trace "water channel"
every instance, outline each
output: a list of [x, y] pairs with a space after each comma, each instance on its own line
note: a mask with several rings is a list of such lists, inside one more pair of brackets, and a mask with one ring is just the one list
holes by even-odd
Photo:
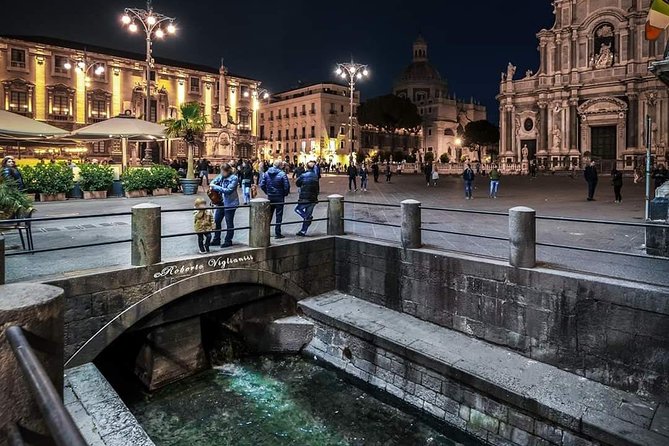
[[480, 444], [461, 433], [404, 412], [346, 381], [334, 371], [298, 357], [255, 357], [236, 360], [163, 388], [153, 393], [137, 392], [123, 396], [126, 403], [157, 446], [221, 446], [225, 445], [246, 446], [283, 445], [308, 446], [366, 446], [377, 445], [392, 446], [429, 445], [433, 446], [476, 445]]

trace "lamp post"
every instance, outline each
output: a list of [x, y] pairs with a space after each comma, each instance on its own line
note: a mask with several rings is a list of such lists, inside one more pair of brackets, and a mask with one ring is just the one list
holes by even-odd
[[351, 60], [351, 62], [343, 63], [338, 63], [335, 73], [342, 78], [348, 80], [350, 89], [349, 127], [350, 159], [349, 164], [353, 164], [353, 113], [354, 91], [356, 81], [368, 76], [369, 74], [368, 66], [363, 64], [359, 64]]
[[[153, 38], [162, 39], [168, 34], [172, 34], [176, 33], [176, 27], [174, 23], [175, 18], [169, 17], [155, 12], [152, 8], [150, 0], [147, 0], [147, 4], [146, 9], [130, 8], [126, 8], [121, 19], [122, 24], [127, 27], [130, 32], [134, 33], [140, 30], [138, 23], [140, 24], [145, 34], [146, 48], [146, 71], [145, 75], [146, 87], [146, 97], [144, 111], [144, 120], [149, 120], [151, 89], [151, 70], [154, 65], [154, 60], [152, 56], [152, 48]], [[163, 23], [168, 22], [167, 26], [163, 30]]]
[[[100, 76], [105, 72], [105, 68], [103, 63], [99, 61], [95, 61], [88, 63], [86, 54], [83, 57], [76, 60], [74, 66], [70, 60], [68, 60], [64, 63], [62, 68], [69, 71], [73, 69], [73, 68], [77, 71], [82, 73], [84, 77], [84, 96], [85, 104], [89, 103], [87, 99], [88, 75], [89, 71], [94, 68], [93, 72], [95, 75]], [[86, 117], [86, 112], [84, 108], [84, 117]]]
[[[258, 115], [259, 109], [259, 99], [266, 100], [269, 105], [271, 94], [267, 89], [261, 88], [257, 88], [252, 92], [253, 101], [253, 105], [255, 117], [256, 141], [256, 157], [260, 162], [260, 144], [259, 123], [259, 119]], [[248, 95], [247, 91], [244, 95]]]

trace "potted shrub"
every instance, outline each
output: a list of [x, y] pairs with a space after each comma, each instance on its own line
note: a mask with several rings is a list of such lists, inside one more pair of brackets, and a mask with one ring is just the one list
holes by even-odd
[[169, 166], [159, 165], [155, 165], [150, 168], [151, 180], [151, 190], [153, 196], [158, 196], [171, 195], [172, 189], [176, 187], [178, 183], [178, 176], [176, 171]]
[[447, 164], [449, 161], [449, 155], [446, 153], [442, 153], [440, 156], [440, 162], [443, 164]]
[[36, 201], [37, 197], [37, 187], [35, 175], [35, 169], [31, 166], [27, 165], [19, 168], [19, 170], [22, 176], [24, 185], [24, 192], [28, 197], [32, 202]]
[[184, 194], [189, 195], [195, 194], [202, 180], [194, 177], [194, 169], [193, 150], [198, 141], [201, 141], [208, 122], [201, 104], [196, 102], [183, 103], [180, 108], [180, 119], [168, 119], [161, 122], [166, 128], [166, 135], [171, 138], [181, 138], [186, 142], [188, 149], [188, 158], [186, 178], [179, 179]]
[[74, 187], [74, 176], [71, 168], [63, 163], [39, 163], [33, 168], [35, 189], [39, 194], [40, 201], [62, 201], [66, 200], [66, 194]]
[[121, 176], [121, 181], [127, 198], [133, 198], [146, 197], [148, 194], [148, 189], [150, 189], [152, 185], [151, 173], [148, 169], [140, 168], [128, 168]]
[[32, 207], [32, 202], [28, 196], [20, 190], [19, 192], [17, 185], [11, 180], [2, 179], [0, 182], [0, 220], [10, 219], [27, 213]]
[[104, 165], [96, 164], [80, 164], [79, 167], [80, 188], [82, 189], [84, 199], [98, 199], [107, 198], [107, 193], [113, 184], [114, 174], [112, 168]]

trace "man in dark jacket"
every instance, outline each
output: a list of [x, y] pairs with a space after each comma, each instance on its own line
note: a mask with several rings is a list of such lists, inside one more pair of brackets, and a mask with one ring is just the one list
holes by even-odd
[[378, 183], [379, 173], [379, 166], [377, 162], [374, 162], [372, 165], [372, 171], [375, 183]]
[[475, 176], [474, 172], [468, 163], [462, 174], [464, 182], [466, 199], [469, 200], [473, 199], [473, 184]]
[[300, 190], [298, 203], [294, 211], [303, 219], [302, 229], [296, 235], [304, 237], [313, 219], [312, 215], [314, 208], [318, 201], [319, 189], [319, 184], [318, 177], [314, 170], [315, 163], [311, 161], [307, 163], [307, 170], [297, 179], [296, 184]]
[[356, 177], [357, 179], [358, 172], [357, 168], [351, 163], [352, 164], [348, 166], [347, 172], [348, 176], [348, 185], [349, 191], [352, 191], [352, 185], [354, 190], [355, 191], [357, 192], [357, 182]]
[[276, 215], [275, 237], [278, 239], [284, 238], [281, 232], [281, 226], [283, 214], [285, 198], [290, 192], [290, 185], [287, 176], [282, 168], [282, 161], [277, 161], [261, 176], [259, 186], [267, 196], [270, 202], [271, 213]]
[[598, 181], [598, 175], [594, 160], [584, 169], [584, 176], [588, 186], [588, 194], [587, 201], [594, 201], [594, 196]]

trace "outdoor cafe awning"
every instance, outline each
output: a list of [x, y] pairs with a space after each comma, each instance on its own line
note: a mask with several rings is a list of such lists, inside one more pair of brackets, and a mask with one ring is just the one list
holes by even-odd
[[165, 132], [165, 126], [131, 117], [119, 116], [96, 123], [81, 128], [70, 133], [68, 137], [73, 139], [82, 140], [123, 139], [134, 141], [152, 141], [166, 139]]
[[7, 140], [19, 140], [28, 139], [32, 140], [53, 137], [58, 137], [67, 135], [68, 131], [26, 117], [18, 114], [3, 110], [0, 110], [0, 138]]

